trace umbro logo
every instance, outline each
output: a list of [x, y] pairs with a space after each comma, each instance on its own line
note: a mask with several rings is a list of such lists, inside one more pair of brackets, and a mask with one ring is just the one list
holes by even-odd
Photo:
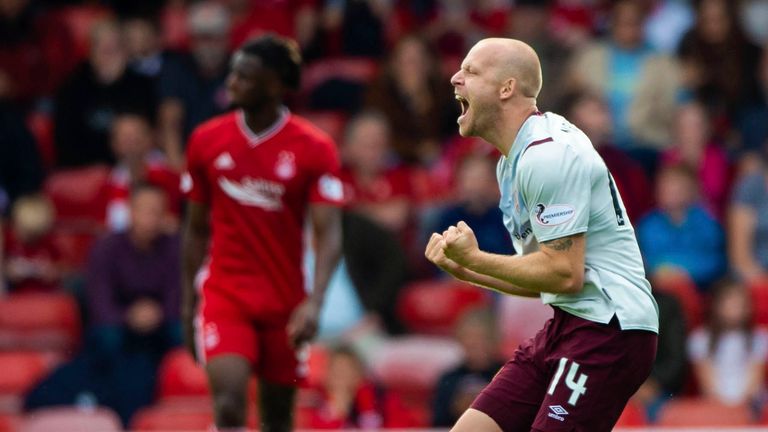
[[235, 164], [231, 156], [228, 152], [224, 152], [217, 157], [214, 162], [214, 167], [220, 170], [228, 170], [234, 168]]
[[561, 421], [561, 422], [565, 420], [564, 416], [569, 414], [567, 410], [565, 409], [560, 405], [550, 405], [549, 408], [551, 412], [549, 414], [548, 412], [548, 417]]

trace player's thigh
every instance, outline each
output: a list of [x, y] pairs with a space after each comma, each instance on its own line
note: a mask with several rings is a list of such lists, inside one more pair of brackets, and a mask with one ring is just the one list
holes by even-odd
[[[471, 405], [471, 409], [482, 413], [489, 418], [504, 432], [529, 432], [544, 397], [549, 377], [548, 372], [541, 360], [542, 354], [536, 350], [541, 347], [542, 340], [545, 336], [544, 332], [540, 332], [536, 337], [523, 342], [513, 355], [512, 359], [504, 365], [489, 384], [482, 391]], [[470, 418], [476, 418], [475, 414], [470, 414]], [[459, 430], [471, 430], [463, 428]]]
[[203, 300], [201, 310], [197, 320], [196, 339], [198, 350], [202, 356], [202, 363], [207, 364], [217, 357], [227, 355], [237, 355], [246, 359], [252, 368], [256, 363], [259, 355], [258, 331], [247, 313], [226, 297], [213, 295], [206, 295]]
[[[533, 425], [533, 431], [548, 431], [607, 432], [611, 431], [630, 398], [649, 375], [655, 357], [656, 345], [656, 334], [644, 331], [617, 331], [617, 337], [594, 342], [596, 349], [583, 352], [577, 350], [570, 356], [566, 351], [559, 359], [553, 359], [553, 374], [545, 396]], [[589, 345], [589, 341], [582, 341], [581, 346]]]
[[260, 326], [258, 330], [259, 357], [256, 366], [256, 372], [260, 378], [273, 384], [291, 387], [299, 386], [306, 378], [308, 370], [307, 360], [308, 352], [308, 347], [294, 348], [290, 344], [286, 329], [285, 322], [272, 326]]
[[466, 411], [465, 411], [451, 430], [451, 432], [503, 432], [500, 426], [488, 415], [478, 410], [470, 408]]

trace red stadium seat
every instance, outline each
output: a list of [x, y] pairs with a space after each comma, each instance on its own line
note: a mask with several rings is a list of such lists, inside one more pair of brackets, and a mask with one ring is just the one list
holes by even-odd
[[321, 344], [315, 343], [310, 346], [310, 351], [308, 363], [309, 372], [307, 378], [307, 383], [309, 387], [318, 387], [324, 382], [328, 365], [329, 355], [327, 348]]
[[318, 61], [307, 65], [302, 74], [301, 93], [308, 93], [321, 84], [331, 79], [339, 79], [367, 84], [375, 77], [378, 69], [376, 61], [366, 58], [346, 57]]
[[0, 432], [15, 432], [18, 428], [18, 424], [20, 420], [20, 416], [13, 414], [0, 414]]
[[17, 432], [40, 432], [63, 431], [92, 432], [122, 432], [122, 427], [118, 416], [110, 410], [105, 408], [87, 409], [81, 409], [70, 407], [61, 407], [37, 410], [26, 415], [20, 423]]
[[751, 284], [749, 287], [752, 297], [753, 302], [752, 303], [754, 319], [757, 325], [768, 325], [768, 281], [766, 280]]
[[17, 350], [21, 349], [51, 351], [72, 351], [80, 342], [80, 318], [77, 305], [74, 299], [66, 294], [55, 293], [53, 294], [19, 294], [0, 299], [0, 349], [10, 349]]
[[628, 427], [643, 427], [649, 425], [643, 409], [637, 404], [632, 401], [630, 401], [625, 408], [618, 420], [615, 426], [623, 428]]
[[387, 388], [397, 391], [404, 392], [429, 393], [441, 374], [461, 361], [462, 351], [459, 345], [453, 339], [423, 336], [407, 336], [389, 340], [381, 345], [371, 356], [370, 368], [374, 377]]
[[61, 356], [55, 353], [49, 352], [14, 351], [10, 352], [0, 352], [0, 400], [0, 412], [11, 413], [19, 412], [24, 394], [41, 379], [61, 361]]
[[684, 313], [688, 330], [692, 330], [702, 324], [704, 316], [704, 308], [702, 296], [698, 292], [694, 283], [689, 277], [679, 271], [674, 273], [662, 276], [653, 276], [652, 283], [654, 288], [665, 292], [675, 296], [679, 301]]
[[[207, 432], [213, 423], [213, 410], [209, 401], [204, 404], [194, 403], [186, 405], [175, 403], [162, 403], [144, 408], [135, 414], [131, 423], [131, 431], [164, 431]], [[254, 409], [254, 404], [249, 403], [247, 425], [249, 429], [256, 429], [259, 422], [257, 413]]]
[[80, 228], [87, 232], [97, 232], [104, 220], [109, 191], [108, 182], [110, 172], [109, 167], [99, 165], [73, 169], [55, 172], [48, 177], [44, 186], [45, 193], [50, 197], [55, 207], [59, 224], [72, 228]]
[[458, 318], [469, 309], [488, 306], [490, 302], [490, 297], [487, 292], [461, 282], [447, 281], [428, 281], [414, 283], [404, 288], [398, 301], [398, 313], [404, 323], [414, 332], [432, 334], [451, 334]]
[[657, 425], [672, 427], [680, 426], [693, 427], [703, 426], [712, 427], [737, 426], [745, 426], [753, 424], [750, 409], [746, 405], [730, 406], [714, 401], [695, 398], [689, 399], [676, 399], [669, 402], [662, 408]]
[[553, 316], [553, 309], [549, 306], [543, 304], [540, 299], [527, 298], [512, 296], [503, 296], [500, 300], [499, 305], [498, 324], [502, 340], [501, 353], [506, 357], [511, 357], [514, 351], [522, 341], [534, 336], [544, 325], [547, 320]]
[[163, 360], [158, 372], [158, 398], [162, 399], [171, 397], [208, 396], [209, 392], [207, 378], [202, 367], [199, 366], [186, 350], [182, 349], [178, 349], [168, 353]]

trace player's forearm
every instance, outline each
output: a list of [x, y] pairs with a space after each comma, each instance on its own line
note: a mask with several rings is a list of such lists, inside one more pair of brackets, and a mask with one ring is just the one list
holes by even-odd
[[311, 296], [318, 304], [322, 304], [328, 284], [333, 274], [341, 256], [342, 242], [342, 232], [340, 211], [337, 209], [329, 209], [328, 213], [315, 219], [315, 260], [315, 271]]
[[187, 225], [182, 240], [182, 313], [186, 315], [194, 312], [193, 310], [197, 302], [197, 292], [195, 286], [195, 278], [205, 258], [209, 236], [208, 232], [199, 232], [192, 229]]
[[582, 278], [574, 273], [568, 263], [562, 260], [555, 259], [541, 251], [525, 255], [501, 255], [478, 251], [466, 264], [467, 268], [477, 273], [491, 277], [526, 291], [538, 293], [544, 292], [555, 293], [574, 293], [580, 291], [582, 287]]
[[526, 297], [539, 297], [540, 293], [522, 288], [500, 279], [478, 273], [466, 268], [461, 268], [454, 276], [461, 280], [476, 286], [505, 294]]

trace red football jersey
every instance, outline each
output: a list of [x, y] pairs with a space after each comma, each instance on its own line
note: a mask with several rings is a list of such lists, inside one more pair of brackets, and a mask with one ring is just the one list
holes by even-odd
[[257, 135], [248, 128], [241, 110], [219, 116], [199, 126], [192, 134], [187, 151], [187, 171], [182, 178], [182, 189], [190, 200], [210, 205], [212, 234], [209, 255], [206, 294], [211, 290], [240, 302], [248, 311], [264, 314], [290, 312], [305, 296], [302, 268], [304, 222], [309, 202], [341, 205], [343, 201], [343, 187], [337, 176], [339, 161], [335, 144], [330, 138], [306, 120], [292, 114], [285, 108], [276, 124]]

